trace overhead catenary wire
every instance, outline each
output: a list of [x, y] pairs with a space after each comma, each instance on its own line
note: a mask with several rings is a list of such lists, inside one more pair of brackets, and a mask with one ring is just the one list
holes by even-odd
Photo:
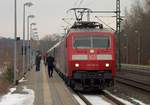
[[99, 18], [97, 17], [99, 16], [95, 16], [95, 18], [102, 22], [102, 23], [114, 31], [116, 31], [116, 30], [107, 24]]
[[76, 0], [74, 4], [74, 6], [75, 8], [80, 0]]
[[65, 20], [69, 18], [62, 18], [62, 19], [68, 26], [72, 26], [72, 24], [67, 21], [68, 20]]
[[95, 0], [92, 0], [84, 5], [87, 6], [85, 7], [93, 5], [95, 3], [97, 3], [93, 1]]
[[[110, 18], [110, 19], [114, 18], [115, 20], [116, 16], [100, 16], [98, 17], [105, 18]], [[112, 22], [108, 22], [107, 24], [112, 24], [116, 21], [110, 21]]]
[[78, 7], [82, 6], [81, 5], [84, 1], [85, 0], [81, 0], [79, 3]]

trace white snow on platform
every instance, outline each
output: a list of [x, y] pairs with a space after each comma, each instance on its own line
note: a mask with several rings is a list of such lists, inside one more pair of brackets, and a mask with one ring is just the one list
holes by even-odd
[[23, 78], [19, 80], [19, 83], [26, 82], [27, 81], [23, 76]]
[[73, 95], [77, 101], [78, 101], [80, 105], [87, 105], [85, 103], [78, 95], [74, 94]]
[[16, 93], [18, 94], [14, 93], [13, 92], [17, 89], [15, 88], [11, 88], [9, 93], [5, 95], [0, 98], [0, 105], [33, 105], [35, 96], [34, 93], [34, 91], [30, 89], [27, 89], [27, 87], [24, 87], [23, 92], [26, 92], [23, 94]]
[[92, 104], [93, 105], [111, 105], [111, 104], [102, 98], [103, 97], [92, 95], [84, 95], [86, 99], [88, 99]]
[[134, 98], [131, 98], [133, 101], [139, 103], [141, 105], [148, 105]]

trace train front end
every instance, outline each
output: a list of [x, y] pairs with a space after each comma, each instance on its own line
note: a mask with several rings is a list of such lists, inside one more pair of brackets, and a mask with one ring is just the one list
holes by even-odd
[[105, 32], [94, 30], [96, 31], [89, 31], [79, 30], [81, 31], [77, 31], [71, 32], [67, 39], [68, 65], [68, 70], [67, 74], [69, 78], [71, 86], [75, 88], [92, 88], [103, 89], [107, 87], [109, 87], [113, 85], [116, 67], [115, 52], [115, 37], [113, 32]]

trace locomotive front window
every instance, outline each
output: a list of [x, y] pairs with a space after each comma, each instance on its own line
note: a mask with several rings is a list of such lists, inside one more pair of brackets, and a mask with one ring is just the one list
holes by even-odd
[[75, 37], [74, 42], [74, 47], [77, 48], [91, 48], [91, 41], [90, 37], [81, 36], [79, 37]]
[[110, 46], [110, 42], [109, 44], [110, 41], [108, 36], [77, 36], [75, 37], [74, 38], [74, 43], [73, 44], [74, 48], [109, 48]]
[[109, 48], [109, 37], [105, 36], [95, 36], [97, 37], [92, 37], [93, 44], [92, 42], [93, 45], [92, 48]]

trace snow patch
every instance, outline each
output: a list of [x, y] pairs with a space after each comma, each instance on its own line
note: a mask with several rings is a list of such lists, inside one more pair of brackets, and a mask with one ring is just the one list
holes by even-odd
[[104, 89], [105, 92], [115, 98], [120, 101], [126, 105], [135, 105], [130, 102], [116, 96], [105, 90]]
[[84, 95], [92, 104], [93, 105], [111, 105], [111, 104], [104, 100], [102, 97], [93, 95]]
[[139, 103], [141, 105], [148, 105], [134, 98], [129, 98], [131, 99], [135, 102]]
[[26, 82], [27, 81], [23, 76], [23, 78], [19, 80], [19, 83]]
[[78, 96], [74, 94], [73, 95], [77, 101], [78, 101], [80, 105], [86, 105], [82, 99]]
[[17, 89], [15, 88], [11, 88], [9, 93], [8, 94], [3, 96], [4, 97], [1, 97], [0, 101], [0, 105], [33, 105], [35, 96], [34, 95], [34, 91], [30, 89], [27, 89], [27, 87], [24, 87], [23, 92], [25, 92], [25, 94], [12, 94], [12, 92], [13, 92]]
[[9, 94], [13, 93], [16, 89], [16, 87], [14, 88], [10, 88], [9, 91], [10, 91]]

